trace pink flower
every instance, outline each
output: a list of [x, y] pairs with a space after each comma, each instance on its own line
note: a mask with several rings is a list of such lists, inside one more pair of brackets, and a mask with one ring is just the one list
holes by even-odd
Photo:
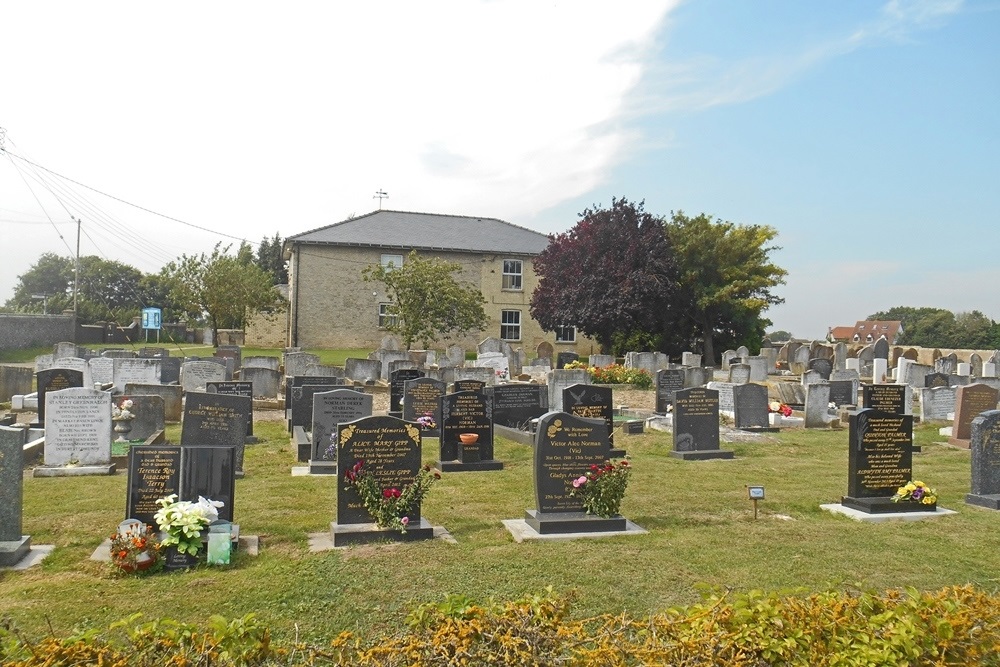
[[401, 523], [404, 527], [408, 525], [410, 521], [408, 517], [405, 516], [400, 519]]
[[578, 488], [584, 485], [588, 480], [586, 476], [582, 476], [572, 481], [574, 488]]

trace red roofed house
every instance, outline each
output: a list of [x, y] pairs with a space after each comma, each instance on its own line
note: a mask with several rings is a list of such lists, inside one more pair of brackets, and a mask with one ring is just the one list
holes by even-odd
[[829, 328], [828, 337], [829, 342], [839, 342], [865, 344], [873, 343], [884, 336], [890, 344], [896, 344], [898, 338], [903, 332], [902, 321], [859, 321], [853, 326], [841, 326]]

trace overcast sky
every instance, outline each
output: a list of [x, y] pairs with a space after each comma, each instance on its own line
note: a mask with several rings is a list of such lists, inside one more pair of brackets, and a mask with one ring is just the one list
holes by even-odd
[[737, 223], [773, 225], [779, 232], [774, 259], [790, 273], [777, 292], [787, 302], [766, 312], [777, 328], [808, 338], [896, 305], [933, 306], [1000, 317], [998, 142], [1000, 121], [1000, 1], [706, 0], [614, 3], [609, 2], [462, 2], [264, 3], [19, 2], [6, 5], [1, 49], [0, 122], [6, 154], [0, 156], [0, 303], [42, 252], [75, 253], [76, 229], [69, 215], [82, 218], [81, 253], [103, 255], [151, 273], [181, 254], [209, 251], [214, 244], [292, 235], [377, 209], [376, 190], [388, 192], [383, 208], [501, 218], [545, 233], [566, 231], [588, 205], [609, 205], [613, 196], [643, 201], [652, 214], [704, 213]]

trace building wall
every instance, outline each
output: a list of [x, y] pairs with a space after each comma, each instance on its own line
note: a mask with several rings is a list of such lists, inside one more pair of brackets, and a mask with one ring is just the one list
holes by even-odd
[[[383, 284], [376, 282], [364, 282], [360, 274], [365, 267], [379, 262], [383, 253], [407, 255], [405, 251], [366, 248], [295, 245], [290, 263], [291, 303], [288, 344], [309, 348], [376, 348], [387, 331], [378, 327], [379, 304], [388, 302]], [[534, 356], [535, 347], [544, 340], [553, 344], [557, 351], [577, 351], [585, 355], [598, 349], [595, 343], [578, 335], [576, 343], [555, 343], [555, 334], [543, 330], [529, 315], [530, 297], [538, 282], [530, 257], [453, 252], [423, 252], [422, 256], [433, 256], [459, 264], [462, 268], [456, 278], [479, 287], [487, 301], [484, 307], [489, 323], [486, 330], [470, 334], [463, 339], [439, 340], [434, 345], [439, 348], [456, 342], [469, 349], [488, 336], [500, 337], [501, 310], [520, 311], [522, 339], [510, 342], [514, 348], [523, 347], [530, 358]], [[504, 258], [522, 260], [522, 290], [506, 290], [502, 287]]]

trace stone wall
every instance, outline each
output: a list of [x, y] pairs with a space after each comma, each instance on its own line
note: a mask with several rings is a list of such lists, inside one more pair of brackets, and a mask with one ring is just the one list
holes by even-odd
[[0, 314], [0, 349], [20, 349], [32, 347], [49, 346], [61, 341], [75, 341], [75, 316], [71, 315], [6, 314]]
[[283, 348], [287, 345], [288, 335], [288, 309], [283, 307], [280, 311], [273, 313], [256, 313], [247, 323], [245, 334], [245, 345], [260, 348]]

